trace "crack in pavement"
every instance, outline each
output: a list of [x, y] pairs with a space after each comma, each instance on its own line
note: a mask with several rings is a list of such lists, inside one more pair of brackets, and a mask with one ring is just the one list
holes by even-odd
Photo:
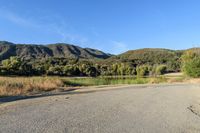
[[197, 106], [193, 105], [192, 105], [186, 108], [188, 109], [194, 114], [199, 117], [200, 117], [200, 104], [196, 105]]

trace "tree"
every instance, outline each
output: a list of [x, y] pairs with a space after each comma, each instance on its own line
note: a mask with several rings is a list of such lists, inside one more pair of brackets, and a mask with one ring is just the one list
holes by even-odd
[[138, 66], [136, 69], [137, 75], [138, 77], [142, 77], [145, 76], [149, 74], [149, 66], [147, 65], [141, 65], [143, 66]]
[[9, 70], [11, 69], [14, 70], [20, 69], [19, 68], [21, 64], [21, 60], [19, 58], [15, 57], [10, 57], [10, 59], [3, 60], [2, 63], [3, 67], [4, 67]]
[[64, 66], [63, 70], [63, 74], [67, 76], [79, 76], [80, 74], [80, 72], [77, 66], [75, 65], [68, 65]]
[[200, 58], [198, 57], [193, 58], [195, 59], [189, 60], [186, 62], [184, 62], [183, 69], [182, 69], [185, 74], [191, 77], [196, 77], [194, 78], [200, 77]]
[[62, 71], [62, 67], [60, 66], [53, 66], [48, 68], [50, 69], [47, 71], [48, 76], [49, 75], [63, 75]]
[[111, 67], [112, 75], [118, 75], [118, 67], [119, 67], [117, 63], [114, 64], [113, 63]]
[[119, 63], [118, 70], [118, 74], [121, 75], [125, 75], [125, 64], [121, 63], [120, 65]]
[[91, 66], [87, 68], [86, 71], [87, 76], [95, 77], [100, 75], [99, 74], [95, 67]]
[[187, 75], [191, 77], [200, 77], [200, 55], [196, 53], [191, 51], [187, 51], [182, 57], [181, 60], [182, 58], [182, 71]]
[[32, 65], [32, 70], [35, 76], [36, 75], [40, 75], [47, 74], [47, 72], [49, 68], [49, 66], [47, 70], [44, 65], [38, 64], [33, 66]]
[[165, 73], [166, 73], [167, 68], [166, 65], [158, 65], [156, 68], [156, 72], [155, 70], [156, 75], [161, 75]]
[[34, 73], [33, 69], [31, 64], [30, 64], [25, 61], [23, 61], [19, 67], [19, 71], [18, 74], [23, 75], [33, 75]]
[[13, 74], [17, 74], [22, 63], [22, 62], [19, 58], [15, 57], [9, 57], [11, 58], [2, 61], [3, 69], [4, 67], [7, 72], [8, 73]]

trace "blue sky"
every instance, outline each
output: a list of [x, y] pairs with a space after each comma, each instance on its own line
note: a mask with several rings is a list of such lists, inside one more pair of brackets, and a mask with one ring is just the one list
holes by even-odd
[[153, 48], [157, 47], [162, 48], [179, 49], [183, 49], [200, 46], [200, 0], [0, 0], [0, 40], [5, 40], [17, 43], [29, 43], [46, 44], [60, 42], [71, 43], [83, 47], [87, 47], [99, 49], [114, 54], [118, 54], [128, 50], [148, 47]]

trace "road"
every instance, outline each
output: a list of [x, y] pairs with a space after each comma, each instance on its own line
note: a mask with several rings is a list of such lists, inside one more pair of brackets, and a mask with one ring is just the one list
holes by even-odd
[[75, 133], [200, 133], [200, 107], [200, 85], [190, 84], [175, 84], [173, 85], [166, 85], [132, 86], [121, 87], [113, 89], [111, 88], [106, 89], [100, 88], [92, 89], [96, 91], [84, 91], [60, 95], [36, 98], [32, 98], [24, 100], [20, 100], [13, 102], [5, 103], [0, 105], [0, 132], [3, 133]]

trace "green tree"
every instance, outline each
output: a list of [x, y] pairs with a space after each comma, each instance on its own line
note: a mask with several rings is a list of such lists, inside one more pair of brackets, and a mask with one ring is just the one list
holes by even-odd
[[187, 75], [191, 77], [200, 77], [200, 55], [196, 53], [191, 51], [187, 51], [182, 57], [182, 71]]
[[19, 69], [19, 68], [21, 64], [22, 63], [20, 59], [16, 57], [9, 57], [11, 58], [2, 61], [2, 63], [3, 67], [4, 67], [9, 70], [15, 70]]
[[9, 57], [11, 58], [2, 61], [2, 63], [3, 67], [7, 74], [17, 74], [19, 71], [20, 65], [21, 67], [22, 62], [19, 58], [15, 57]]
[[64, 66], [63, 70], [63, 74], [67, 76], [79, 76], [80, 74], [80, 72], [77, 66], [75, 65], [68, 65]]
[[25, 61], [23, 61], [20, 66], [19, 69], [19, 70], [18, 74], [23, 75], [33, 75], [34, 73], [33, 69], [31, 64], [30, 64]]
[[183, 70], [185, 74], [191, 77], [196, 77], [194, 78], [200, 77], [200, 58], [195, 58], [189, 61], [184, 63], [184, 67]]
[[156, 75], [161, 75], [165, 73], [166, 73], [167, 68], [166, 65], [158, 65], [156, 68], [156, 72], [155, 70]]
[[48, 75], [63, 75], [63, 70], [62, 72], [63, 68], [60, 66], [53, 66], [49, 67], [49, 68], [47, 72]]
[[120, 66], [116, 63], [114, 65], [113, 63], [111, 67], [112, 75], [118, 75], [118, 68]]
[[143, 66], [139, 66], [136, 68], [137, 76], [139, 77], [143, 77], [148, 75], [149, 73], [149, 66], [147, 65], [141, 65]]

